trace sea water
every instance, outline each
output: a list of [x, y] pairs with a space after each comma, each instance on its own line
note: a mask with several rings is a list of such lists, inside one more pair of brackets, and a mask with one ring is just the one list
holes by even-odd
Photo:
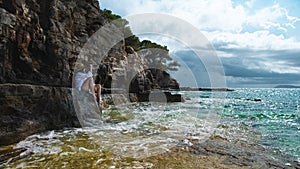
[[291, 157], [296, 160], [300, 161], [300, 89], [240, 89], [227, 94], [228, 101], [223, 112], [224, 122], [229, 124], [236, 123], [242, 123], [251, 127], [261, 134], [260, 144], [264, 145], [270, 148], [274, 151], [283, 153]]
[[100, 165], [105, 168], [109, 167], [150, 168], [153, 164], [142, 159], [172, 151], [173, 147], [180, 145], [192, 146], [196, 142], [206, 142], [213, 134], [230, 141], [242, 140], [250, 144], [254, 143], [262, 146], [274, 153], [300, 162], [300, 90], [294, 89], [237, 89], [232, 92], [209, 92], [195, 91], [191, 92], [183, 91], [179, 92], [186, 100], [182, 103], [134, 103], [126, 105], [117, 105], [103, 112], [102, 123], [90, 127], [66, 129], [58, 131], [51, 131], [31, 136], [15, 145], [14, 148], [26, 148], [27, 150], [21, 154], [19, 159], [9, 161], [5, 167], [12, 168], [37, 168], [42, 167], [67, 168], [76, 165], [80, 168], [96, 168]]

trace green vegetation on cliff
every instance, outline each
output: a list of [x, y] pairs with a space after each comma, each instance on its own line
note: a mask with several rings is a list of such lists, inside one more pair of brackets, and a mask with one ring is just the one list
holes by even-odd
[[145, 40], [141, 41], [138, 37], [133, 34], [130, 28], [129, 23], [126, 19], [124, 19], [120, 16], [112, 13], [112, 11], [105, 9], [104, 8], [103, 13], [104, 15], [110, 23], [111, 22], [116, 20], [118, 21], [113, 23], [115, 24], [122, 29], [125, 37], [125, 44], [126, 46], [130, 46], [136, 51], [140, 51], [146, 49], [156, 49], [151, 51], [151, 53], [146, 55], [145, 57], [148, 61], [151, 66], [151, 67], [155, 67], [160, 68], [167, 71], [167, 70], [172, 71], [177, 71], [180, 64], [172, 59], [172, 58], [169, 54], [169, 49], [165, 46], [158, 44], [149, 40]]

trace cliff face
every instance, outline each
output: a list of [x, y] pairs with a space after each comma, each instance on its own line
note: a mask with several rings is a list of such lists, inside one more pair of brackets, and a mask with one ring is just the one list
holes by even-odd
[[[71, 86], [74, 68], [74, 64], [77, 59], [81, 49], [88, 39], [107, 22], [105, 18], [102, 14], [97, 0], [88, 0], [84, 1], [76, 0], [70, 0], [66, 1], [60, 0], [3, 0], [0, 4], [0, 35], [1, 39], [0, 46], [0, 63], [1, 67], [0, 74], [0, 83], [22, 83], [52, 86]], [[116, 43], [113, 48], [109, 50], [107, 54], [98, 54], [108, 56], [101, 63], [97, 63], [97, 57], [84, 58], [84, 61], [99, 64], [98, 77], [97, 82], [101, 83], [105, 88], [110, 88], [112, 81], [131, 77], [130, 71], [137, 73], [146, 69], [146, 62], [142, 57], [138, 56], [128, 55], [125, 51], [124, 37], [120, 42]], [[137, 75], [131, 91], [141, 93], [151, 89], [156, 86], [156, 88], [178, 88], [178, 82], [176, 85], [166, 72], [160, 71], [145, 71]], [[113, 36], [125, 36], [119, 32], [115, 32], [108, 30], [106, 38], [98, 39], [102, 44], [110, 44]], [[158, 77], [156, 82], [153, 82], [153, 76]], [[124, 88], [129, 88], [126, 84]]]
[[138, 52], [132, 51], [132, 53], [127, 52], [123, 53], [117, 57], [112, 57], [110, 56], [102, 60], [98, 70], [98, 74], [95, 82], [102, 84], [103, 87], [108, 89], [112, 88], [123, 89], [124, 92], [128, 93], [143, 94], [148, 93], [154, 89], [179, 89], [179, 83], [174, 79], [165, 71], [158, 69], [150, 68], [147, 60], [140, 56]]
[[71, 89], [71, 82], [74, 64], [81, 47], [93, 33], [97, 31], [105, 22], [105, 20], [101, 13], [97, 0], [67, 0], [0, 0], [0, 71], [0, 86], [0, 145], [13, 143], [25, 138], [29, 135], [39, 132], [66, 127], [80, 126], [74, 107]]
[[[115, 44], [107, 53], [101, 53], [106, 46], [102, 46], [98, 49], [92, 48], [88, 51], [94, 55], [81, 57], [80, 52], [83, 47], [91, 36], [108, 22], [102, 13], [97, 0], [0, 0], [0, 116], [0, 144], [7, 144], [19, 141], [29, 135], [38, 132], [66, 127], [79, 126], [79, 122], [76, 116], [71, 90], [72, 78], [76, 61], [83, 61], [97, 65], [99, 69], [94, 72], [96, 76], [96, 82], [101, 83], [104, 87], [109, 89], [113, 87], [120, 88], [126, 92], [143, 93], [148, 92], [154, 88], [179, 88], [178, 83], [165, 72], [147, 70], [147, 64], [145, 60], [138, 55], [132, 56], [125, 51], [124, 35], [122, 33], [113, 31], [114, 27], [109, 27], [105, 29], [106, 35], [97, 40], [104, 44]], [[100, 62], [98, 56], [104, 57]], [[113, 42], [115, 38], [120, 40], [116, 42]]]
[[24, 84], [0, 84], [0, 145], [10, 144], [23, 139], [32, 134], [49, 130], [57, 129], [61, 129], [65, 127], [69, 127], [80, 126], [72, 101], [72, 92], [70, 88], [58, 87], [37, 86]]
[[3, 84], [8, 82], [17, 83], [44, 84], [52, 86], [70, 86], [72, 74], [73, 65], [79, 52], [80, 48], [94, 32], [100, 28], [104, 23], [104, 18], [101, 14], [97, 0], [85, 0], [87, 1], [73, 0], [66, 1], [60, 0], [4, 0], [0, 5], [1, 14], [0, 29], [1, 42], [0, 49], [1, 57], [0, 62], [1, 66], [0, 75], [0, 79]]

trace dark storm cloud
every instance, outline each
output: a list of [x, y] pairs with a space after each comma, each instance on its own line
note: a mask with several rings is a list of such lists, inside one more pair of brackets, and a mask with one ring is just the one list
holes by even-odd
[[277, 51], [270, 55], [269, 59], [274, 61], [278, 60], [285, 61], [288, 66], [300, 67], [300, 48], [298, 52], [298, 50], [285, 50]]
[[[223, 52], [230, 53], [236, 57], [221, 58], [226, 76], [237, 79], [234, 83], [246, 84], [264, 84], [268, 87], [267, 85], [274, 84], [300, 84], [300, 74], [295, 72], [296, 73], [288, 73], [290, 68], [300, 68], [300, 51], [295, 51], [283, 50], [279, 51], [267, 50], [257, 51], [246, 49], [242, 50], [232, 49], [222, 49]], [[267, 63], [274, 63], [269, 71], [264, 65], [259, 64], [262, 62]], [[284, 67], [282, 72], [272, 71], [272, 68], [275, 70], [278, 66]], [[247, 64], [255, 65], [255, 69], [253, 69]], [[281, 63], [285, 65], [278, 65], [275, 63]], [[231, 84], [233, 82], [227, 82]], [[243, 79], [239, 81], [238, 79]]]
[[[231, 86], [236, 87], [249, 85], [254, 87], [256, 84], [260, 87], [272, 87], [278, 84], [300, 84], [300, 74], [295, 72], [290, 73], [287, 69], [294, 68], [300, 68], [300, 51], [292, 50], [281, 50], [277, 51], [269, 50], [261, 50], [239, 49], [232, 49], [224, 48], [220, 45], [221, 46], [215, 46], [217, 51], [224, 53], [229, 54], [233, 57], [225, 57], [219, 56], [223, 65], [224, 71], [227, 78], [227, 83]], [[205, 71], [205, 66], [201, 64], [201, 60], [197, 57], [193, 51], [179, 51], [174, 54], [178, 57], [189, 66], [192, 71], [196, 74], [200, 71]], [[275, 64], [271, 67], [275, 69], [279, 66], [284, 66], [283, 72], [274, 71], [270, 70], [263, 65], [262, 63], [281, 63], [284, 65], [277, 65]]]

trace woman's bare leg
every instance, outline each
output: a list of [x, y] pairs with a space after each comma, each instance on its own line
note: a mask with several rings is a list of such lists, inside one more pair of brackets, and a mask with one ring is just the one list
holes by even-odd
[[[101, 102], [100, 103], [101, 99], [101, 85], [97, 84], [94, 87], [94, 81], [92, 77], [91, 77], [87, 79], [83, 84], [81, 88], [81, 90], [86, 91], [91, 90], [91, 92], [98, 103], [99, 108], [101, 113], [102, 113]], [[97, 98], [95, 95], [95, 90], [97, 93]]]
[[91, 77], [90, 77], [86, 79], [83, 83], [81, 87], [81, 90], [86, 91], [91, 90], [91, 93], [94, 94], [95, 94], [94, 81], [95, 80]]
[[100, 110], [101, 114], [102, 112], [101, 97], [101, 85], [100, 84], [96, 84], [95, 86], [95, 90], [97, 93], [97, 98], [98, 106]]
[[100, 84], [96, 84], [94, 88], [96, 89], [94, 89], [97, 94], [97, 100], [100, 104], [101, 98], [101, 85]]

